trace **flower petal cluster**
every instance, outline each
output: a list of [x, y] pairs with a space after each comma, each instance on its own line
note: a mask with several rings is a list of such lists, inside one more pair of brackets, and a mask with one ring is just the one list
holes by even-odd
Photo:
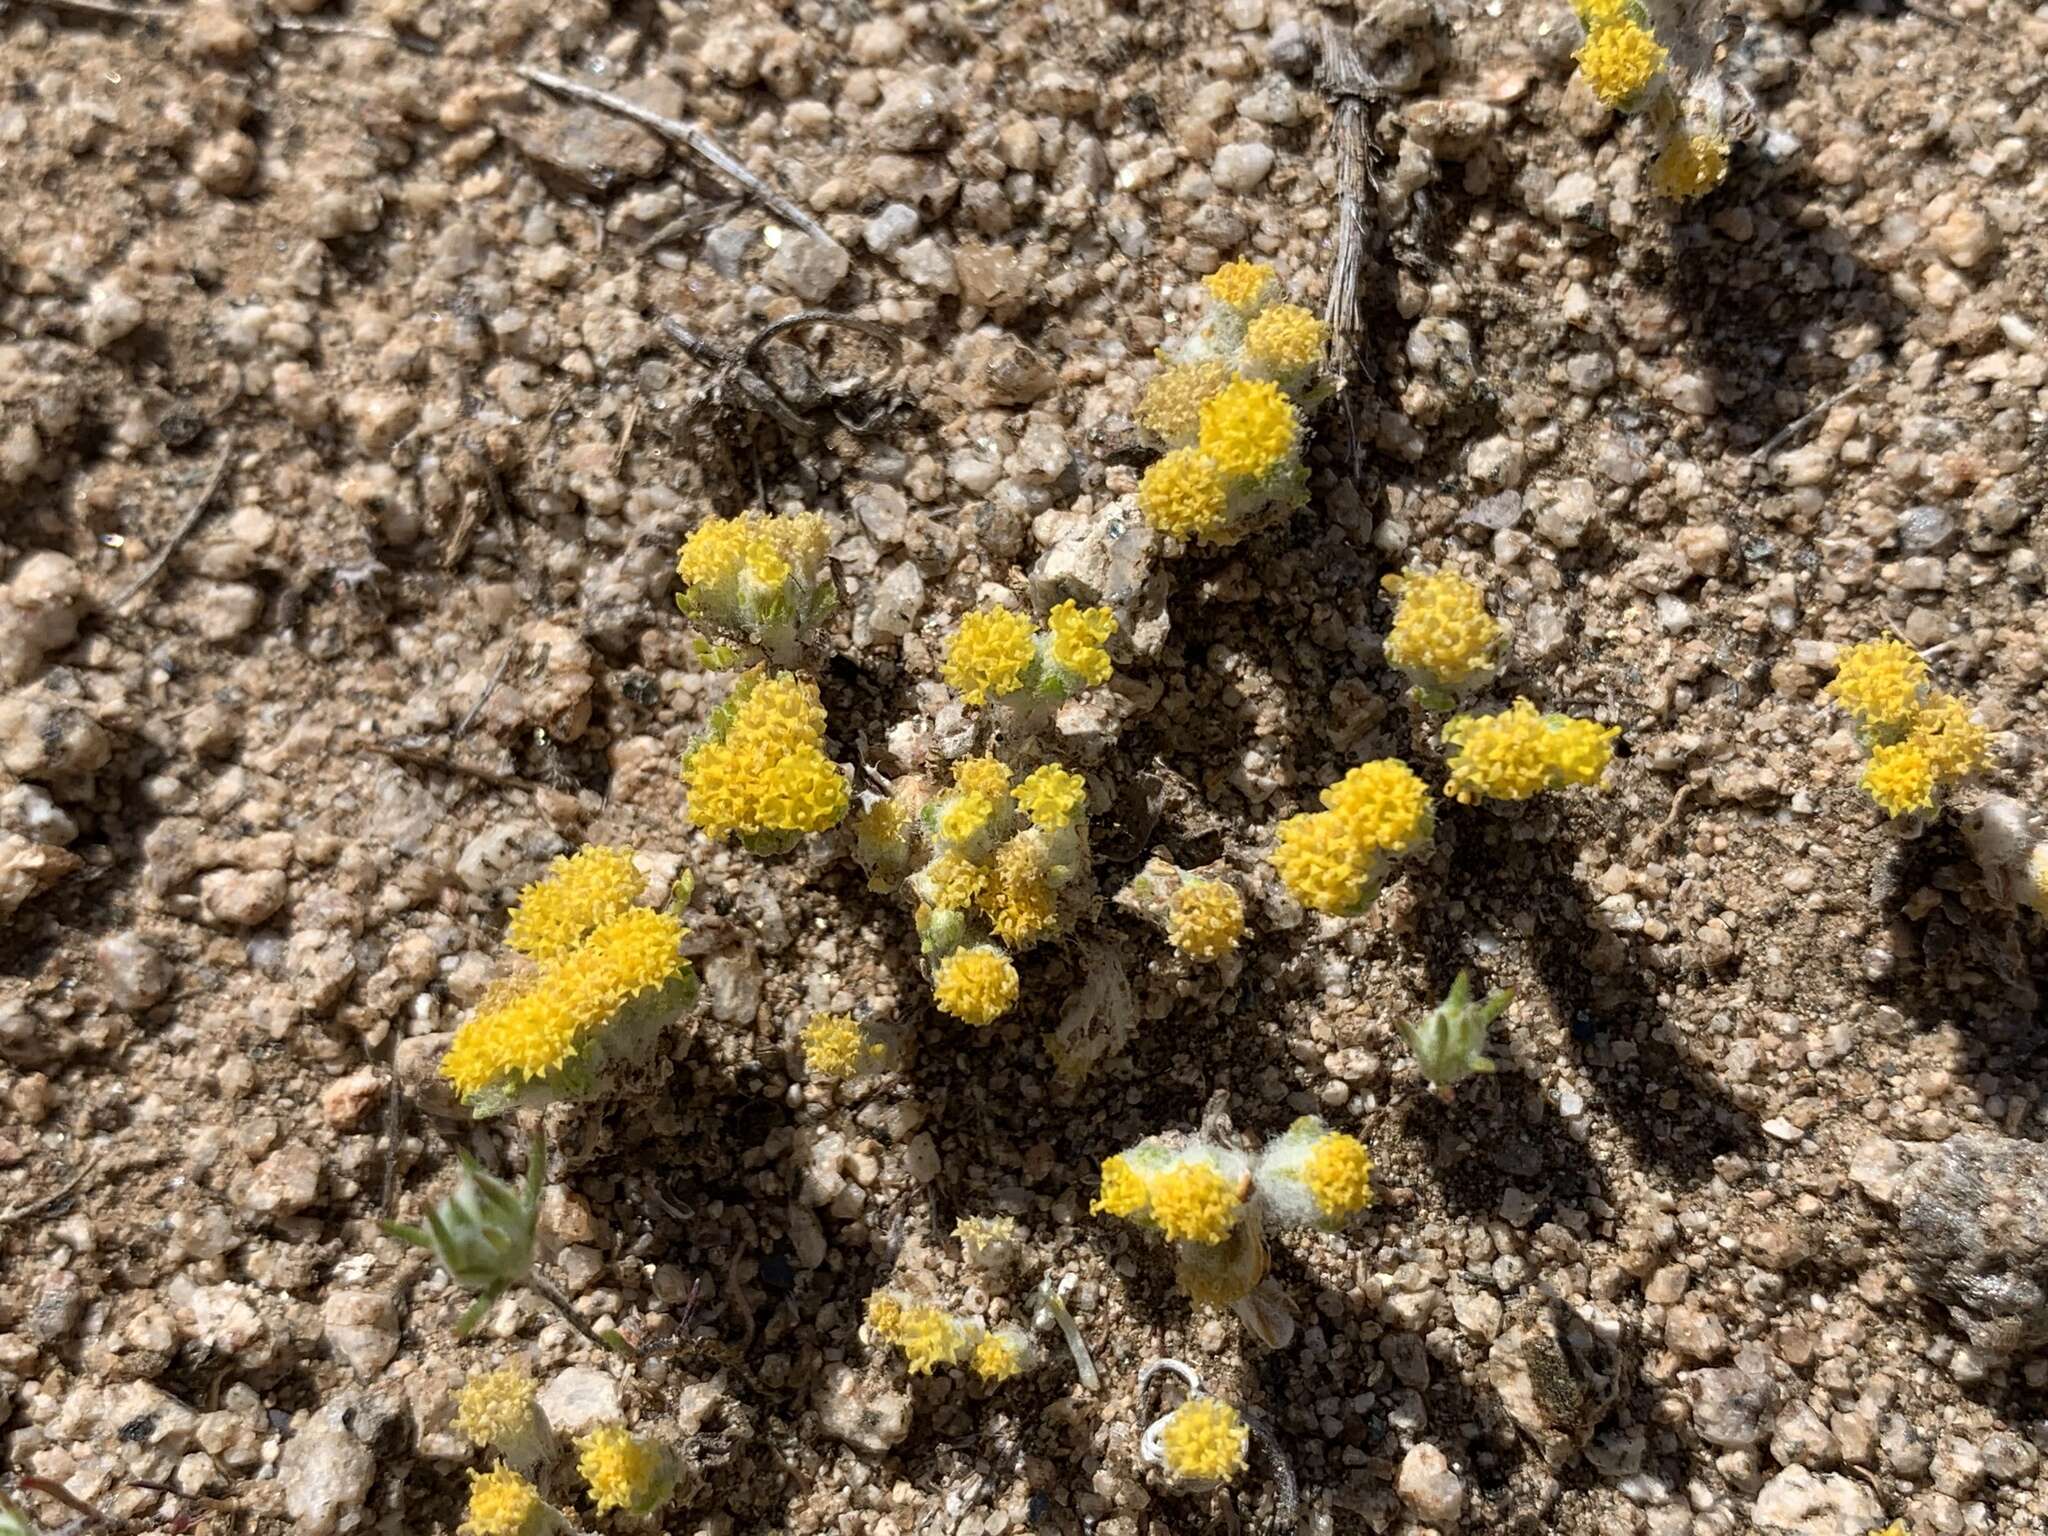
[[1108, 681], [1113, 667], [1105, 644], [1119, 629], [1115, 617], [1106, 606], [1084, 609], [1069, 599], [1052, 608], [1042, 631], [1026, 615], [995, 606], [966, 613], [950, 641], [942, 669], [945, 679], [971, 708], [997, 704], [1022, 709], [1036, 704], [1057, 703]]
[[742, 677], [724, 705], [714, 713], [708, 734], [685, 755], [682, 766], [689, 820], [715, 842], [735, 833], [751, 851], [784, 852], [806, 835], [829, 829], [845, 816], [850, 797], [846, 776], [823, 752], [826, 718], [815, 682], [789, 673], [768, 674], [759, 669]]
[[1555, 713], [1541, 714], [1529, 700], [1518, 697], [1509, 709], [1495, 713], [1458, 715], [1445, 724], [1440, 735], [1447, 752], [1450, 772], [1444, 793], [1468, 806], [1482, 799], [1523, 800], [1545, 790], [1597, 785], [1610, 761], [1619, 728]]
[[1272, 864], [1296, 899], [1314, 910], [1340, 916], [1355, 915], [1375, 898], [1393, 859], [1423, 852], [1434, 834], [1434, 816], [1429, 792], [1412, 770], [1397, 759], [1379, 759], [1359, 766], [1320, 794], [1325, 810], [1287, 818], [1277, 827]]
[[678, 553], [677, 574], [685, 586], [677, 601], [684, 615], [704, 626], [766, 650], [777, 659], [788, 659], [801, 632], [829, 613], [836, 599], [827, 564], [831, 533], [825, 519], [817, 512], [775, 516], [752, 510], [738, 517], [707, 519], [689, 534]]
[[1392, 626], [1383, 648], [1388, 663], [1409, 677], [1426, 705], [1447, 707], [1445, 699], [1486, 683], [1497, 673], [1506, 631], [1488, 611], [1481, 587], [1453, 571], [1413, 568], [1382, 578], [1382, 587], [1398, 599]]
[[1836, 675], [1825, 692], [1851, 717], [1868, 757], [1861, 785], [1890, 817], [1934, 812], [1943, 789], [1982, 769], [1989, 759], [1989, 733], [1973, 716], [1966, 700], [1932, 688], [1926, 661], [1900, 641], [1888, 637], [1851, 646], [1838, 659]]

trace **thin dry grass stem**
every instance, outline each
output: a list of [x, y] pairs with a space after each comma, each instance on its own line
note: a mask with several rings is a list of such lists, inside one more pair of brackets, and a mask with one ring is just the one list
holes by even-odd
[[160, 575], [173, 554], [198, 525], [216, 498], [225, 480], [234, 449], [234, 443], [231, 436], [224, 444], [197, 496], [189, 505], [168, 539], [150, 559], [134, 582], [110, 603], [110, 608], [119, 609], [146, 590]]

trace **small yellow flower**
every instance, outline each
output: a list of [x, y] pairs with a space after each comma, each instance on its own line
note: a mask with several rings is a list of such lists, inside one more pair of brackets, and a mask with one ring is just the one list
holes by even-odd
[[541, 1499], [533, 1484], [510, 1468], [497, 1467], [485, 1472], [470, 1471], [470, 1488], [465, 1520], [458, 1528], [461, 1536], [537, 1536], [553, 1526], [552, 1511]]
[[997, 759], [989, 756], [962, 759], [954, 768], [954, 783], [959, 790], [984, 796], [991, 801], [999, 801], [1010, 789], [1011, 777], [1009, 769]]
[[879, 1337], [894, 1343], [901, 1333], [906, 1313], [905, 1305], [900, 1297], [886, 1290], [870, 1294], [866, 1306], [866, 1322]]
[[1245, 924], [1243, 899], [1233, 885], [1217, 880], [1185, 879], [1168, 903], [1167, 939], [1175, 950], [1197, 960], [1217, 960], [1234, 951], [1243, 935]]
[[1851, 716], [1859, 730], [1881, 738], [1895, 738], [1909, 731], [1921, 709], [1928, 682], [1928, 665], [1907, 645], [1888, 637], [1852, 646], [1838, 657], [1836, 675], [1824, 691]]
[[1224, 264], [1203, 280], [1203, 286], [1211, 297], [1219, 302], [1240, 310], [1254, 309], [1271, 293], [1277, 282], [1275, 271], [1270, 265], [1241, 259]]
[[506, 941], [509, 947], [539, 962], [557, 958], [578, 944], [597, 926], [624, 911], [645, 884], [629, 848], [591, 845], [552, 861], [550, 875], [523, 888], [507, 924]]
[[1229, 478], [1258, 479], [1272, 471], [1294, 452], [1300, 425], [1296, 409], [1277, 385], [1269, 380], [1238, 379], [1202, 405], [1200, 415], [1199, 449]]
[[499, 1445], [532, 1428], [535, 1412], [536, 1384], [524, 1370], [510, 1366], [472, 1376], [457, 1395], [456, 1429], [478, 1447]]
[[1223, 527], [1227, 513], [1228, 497], [1222, 474], [1215, 461], [1192, 446], [1176, 447], [1149, 466], [1140, 482], [1138, 501], [1141, 514], [1160, 532], [1182, 540], [1211, 539]]
[[633, 906], [598, 928], [584, 943], [542, 968], [528, 980], [487, 999], [477, 1012], [460, 1026], [439, 1070], [465, 1099], [508, 1077], [523, 1083], [559, 1071], [628, 1001], [669, 984], [684, 968], [678, 947], [686, 931], [678, 918], [667, 912]]
[[1574, 56], [1589, 87], [1603, 103], [1619, 110], [1637, 101], [1662, 70], [1669, 55], [1648, 29], [1627, 18], [1618, 18], [1594, 29]]
[[1100, 1195], [1089, 1207], [1091, 1214], [1105, 1212], [1117, 1218], [1130, 1218], [1144, 1213], [1149, 1206], [1150, 1198], [1146, 1181], [1120, 1153], [1103, 1161], [1100, 1174]]
[[684, 605], [692, 614], [737, 626], [774, 620], [789, 622], [805, 618], [823, 584], [830, 534], [824, 518], [815, 512], [780, 517], [751, 511], [737, 518], [707, 520], [690, 533], [678, 554], [677, 571], [685, 586]]
[[1342, 780], [1321, 792], [1321, 803], [1341, 820], [1358, 840], [1395, 856], [1411, 853], [1430, 840], [1435, 827], [1428, 789], [1419, 777], [1398, 759], [1380, 759], [1352, 768]]
[[1286, 375], [1298, 373], [1315, 365], [1320, 359], [1327, 334], [1326, 324], [1301, 305], [1277, 304], [1265, 309], [1252, 320], [1246, 331], [1245, 351], [1259, 367], [1273, 374]]
[[1450, 750], [1450, 775], [1444, 793], [1464, 804], [1475, 804], [1481, 799], [1521, 800], [1547, 789], [1596, 785], [1612, 757], [1612, 744], [1620, 729], [1557, 714], [1541, 715], [1529, 700], [1518, 697], [1510, 709], [1489, 715], [1454, 716], [1443, 728], [1440, 738]]
[[1012, 792], [1016, 802], [1035, 827], [1055, 830], [1071, 826], [1085, 807], [1088, 787], [1082, 776], [1057, 765], [1049, 764], [1034, 770]]
[[1118, 630], [1117, 621], [1107, 607], [1082, 609], [1071, 598], [1055, 606], [1048, 616], [1053, 663], [1059, 668], [1078, 677], [1085, 686], [1098, 686], [1108, 681], [1113, 667], [1104, 643]]
[[1895, 818], [1910, 812], [1931, 812], [1934, 808], [1938, 776], [1926, 752], [1919, 745], [1909, 741], [1874, 747], [1862, 777], [1862, 786], [1888, 815]]
[[945, 843], [957, 845], [972, 841], [986, 829], [997, 811], [996, 803], [989, 797], [974, 791], [964, 791], [951, 796], [938, 816], [937, 827], [939, 836]]
[[683, 757], [682, 775], [688, 791], [686, 809], [690, 820], [715, 842], [729, 835], [787, 837], [829, 829], [844, 816], [851, 797], [844, 774], [823, 754], [825, 715], [815, 683], [786, 673], [772, 675], [750, 674], [715, 716], [711, 733]]
[[1333, 1132], [1319, 1139], [1302, 1166], [1301, 1177], [1325, 1220], [1338, 1221], [1372, 1204], [1371, 1159], [1362, 1143], [1348, 1134]]
[[1688, 201], [1705, 195], [1720, 184], [1727, 174], [1729, 147], [1727, 139], [1718, 133], [1678, 129], [1668, 139], [1651, 169], [1651, 184], [1656, 194], [1675, 201]]
[[1867, 1536], [1911, 1536], [1911, 1532], [1903, 1520], [1894, 1520], [1889, 1525], [1870, 1531]]
[[1354, 913], [1372, 891], [1384, 867], [1374, 848], [1356, 835], [1341, 817], [1327, 811], [1290, 817], [1278, 825], [1272, 863], [1290, 892], [1306, 907], [1335, 916]]
[[1242, 1200], [1221, 1173], [1206, 1163], [1187, 1162], [1164, 1171], [1150, 1182], [1150, 1210], [1167, 1240], [1213, 1245], [1226, 1241], [1242, 1213]]
[[1200, 405], [1230, 382], [1231, 372], [1225, 364], [1214, 359], [1167, 368], [1150, 382], [1135, 413], [1138, 424], [1153, 437], [1171, 446], [1192, 442], [1198, 430]]
[[800, 1039], [806, 1067], [811, 1075], [818, 1078], [842, 1078], [852, 1076], [874, 1065], [885, 1055], [884, 1047], [872, 1039], [864, 1027], [850, 1015], [818, 1012], [802, 1031]]
[[1589, 33], [1624, 20], [1633, 20], [1639, 23], [1644, 19], [1639, 0], [1572, 0], [1573, 9], [1584, 30]]
[[936, 1366], [957, 1364], [969, 1357], [978, 1340], [977, 1332], [937, 1307], [925, 1305], [903, 1307], [892, 1341], [903, 1351], [909, 1372], [916, 1375], [928, 1375]]
[[939, 854], [920, 874], [918, 888], [930, 903], [937, 908], [963, 910], [973, 902], [987, 877], [984, 870], [958, 851]]
[[2029, 903], [2043, 918], [2048, 918], [2048, 843], [2043, 843], [2032, 850], [2028, 863], [2028, 872], [2031, 889], [2028, 894]]
[[946, 680], [970, 706], [983, 707], [989, 700], [1018, 690], [1035, 655], [1032, 622], [1027, 616], [1006, 609], [993, 607], [966, 613], [949, 645], [942, 672]]
[[1047, 859], [1037, 840], [1019, 837], [1004, 845], [995, 855], [992, 869], [976, 897], [996, 937], [1011, 948], [1024, 949], [1056, 927], [1056, 897], [1048, 881]]
[[998, 1383], [1015, 1378], [1031, 1365], [1033, 1353], [1028, 1337], [1015, 1328], [1003, 1328], [986, 1334], [975, 1347], [968, 1364], [973, 1373], [987, 1382]]
[[641, 1515], [651, 1513], [665, 1502], [673, 1483], [673, 1469], [666, 1451], [654, 1442], [631, 1435], [621, 1424], [599, 1426], [577, 1440], [577, 1469], [599, 1514], [614, 1508]]
[[1907, 740], [1922, 751], [1939, 783], [1951, 783], [1981, 769], [1988, 758], [1989, 732], [1972, 717], [1968, 703], [1952, 695], [1936, 691], [1929, 694], [1925, 705], [1914, 719]]
[[1389, 663], [1426, 688], [1455, 692], [1487, 679], [1495, 670], [1504, 629], [1487, 611], [1483, 589], [1453, 571], [1408, 570], [1382, 578], [1382, 586], [1398, 598], [1394, 619], [1383, 650]]
[[1249, 1431], [1240, 1414], [1231, 1405], [1212, 1397], [1195, 1397], [1182, 1404], [1167, 1420], [1161, 1432], [1161, 1449], [1167, 1472], [1176, 1479], [1196, 1483], [1225, 1483], [1243, 1473], [1248, 1461]]
[[1014, 1005], [1020, 987], [1017, 973], [1008, 956], [992, 946], [975, 946], [956, 949], [939, 963], [934, 974], [934, 998], [940, 1010], [973, 1025], [985, 1027], [995, 1022]]

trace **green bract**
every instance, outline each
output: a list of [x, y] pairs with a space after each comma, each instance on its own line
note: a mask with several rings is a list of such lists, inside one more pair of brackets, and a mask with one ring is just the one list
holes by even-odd
[[537, 1140], [531, 1149], [523, 1187], [516, 1187], [483, 1170], [467, 1154], [460, 1154], [461, 1173], [454, 1191], [427, 1214], [425, 1228], [386, 1222], [384, 1231], [402, 1242], [427, 1250], [459, 1286], [479, 1294], [457, 1325], [458, 1333], [467, 1333], [504, 1291], [531, 1278], [540, 1199], [544, 1185], [544, 1151]]
[[1470, 974], [1461, 970], [1444, 1001], [1416, 1024], [1397, 1020], [1396, 1027], [1415, 1056], [1420, 1071], [1433, 1087], [1444, 1092], [1471, 1075], [1493, 1073], [1497, 1066], [1484, 1053], [1488, 1028], [1513, 1000], [1512, 989], [1494, 989], [1479, 1003], [1472, 1002]]

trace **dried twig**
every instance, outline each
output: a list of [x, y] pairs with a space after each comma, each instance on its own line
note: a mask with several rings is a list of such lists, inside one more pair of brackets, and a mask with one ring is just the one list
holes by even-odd
[[1859, 375], [1846, 387], [1824, 400], [1783, 427], [1751, 454], [1751, 462], [1762, 463], [1781, 445], [1837, 405], [1857, 394], [1879, 370], [1871, 368]]
[[522, 65], [515, 72], [530, 82], [574, 100], [609, 110], [636, 122], [689, 150], [780, 218], [819, 240], [836, 243], [818, 222], [789, 199], [755, 175], [711, 137], [695, 127], [653, 111], [626, 98], [552, 72]]
[[386, 29], [372, 28], [318, 18], [271, 16], [263, 23], [269, 31], [324, 36], [340, 36], [383, 42], [431, 57], [439, 56], [438, 46], [425, 37], [413, 36]]
[[[118, 5], [102, 0], [17, 0], [21, 5], [129, 22], [176, 21], [182, 13], [172, 8]], [[4, 14], [6, 7], [0, 5], [0, 14]]]
[[234, 441], [229, 437], [200, 491], [166, 541], [147, 563], [139, 577], [108, 606], [118, 610], [150, 586], [161, 573], [171, 556], [196, 527], [216, 498], [224, 481], [234, 450]]
[[618, 442], [615, 447], [609, 465], [609, 473], [616, 478], [622, 470], [642, 408], [642, 397], [635, 393], [630, 399]]
[[517, 646], [515, 642], [507, 644], [497, 665], [484, 688], [451, 734], [451, 741], [459, 740], [466, 735], [482, 709], [502, 680]]
[[1369, 170], [1371, 150], [1368, 113], [1380, 90], [1365, 70], [1353, 38], [1334, 23], [1326, 20], [1317, 77], [1319, 91], [1332, 105], [1332, 136], [1337, 156], [1337, 247], [1324, 310], [1339, 368], [1349, 374], [1363, 355], [1364, 322], [1359, 303], [1369, 236]]
[[464, 762], [427, 751], [420, 743], [370, 743], [367, 749], [408, 765], [470, 777], [497, 787], [533, 790], [542, 787], [534, 781], [518, 775]]
[[55, 1206], [80, 1187], [93, 1170], [95, 1160], [88, 1158], [73, 1176], [51, 1193], [34, 1200], [17, 1205], [0, 1212], [0, 1228]]

